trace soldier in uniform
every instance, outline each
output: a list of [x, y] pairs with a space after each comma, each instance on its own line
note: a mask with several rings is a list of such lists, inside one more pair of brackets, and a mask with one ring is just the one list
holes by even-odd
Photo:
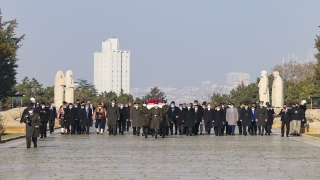
[[148, 129], [150, 125], [150, 119], [149, 114], [150, 114], [149, 110], [146, 106], [146, 102], [144, 100], [143, 105], [141, 108], [141, 115], [142, 113], [141, 117], [142, 115], [141, 121], [141, 125], [143, 129], [143, 135], [146, 137], [144, 138], [149, 138], [147, 137], [148, 133]]
[[168, 114], [169, 108], [165, 99], [164, 101], [163, 99], [162, 103], [164, 104], [161, 109], [162, 113], [162, 119], [160, 136], [161, 134], [163, 139], [167, 134], [167, 136], [169, 135], [169, 131], [170, 123]]
[[134, 102], [134, 107], [131, 112], [130, 115], [131, 120], [133, 129], [133, 135], [135, 135], [140, 136], [141, 122], [141, 109], [139, 107], [139, 103]]
[[24, 116], [22, 116], [21, 121], [22, 122], [26, 124], [26, 138], [27, 148], [30, 148], [31, 144], [31, 138], [34, 145], [34, 148], [37, 148], [37, 137], [39, 137], [39, 133], [40, 117], [38, 113], [36, 113], [34, 107], [33, 109], [33, 104], [26, 109], [25, 108]]
[[162, 112], [161, 108], [158, 107], [158, 103], [157, 100], [154, 104], [154, 107], [150, 109], [150, 116], [151, 118], [150, 129], [153, 129], [154, 130], [154, 134], [152, 136], [156, 135], [155, 136], [155, 138], [159, 138], [157, 137], [160, 126], [160, 123], [162, 123]]
[[116, 101], [117, 100], [111, 100], [111, 106], [108, 107], [107, 120], [108, 122], [109, 134], [110, 136], [112, 131], [113, 135], [116, 135], [117, 133], [117, 125], [120, 118], [119, 108], [115, 105]]
[[265, 127], [267, 121], [268, 115], [267, 110], [263, 105], [263, 101], [260, 101], [260, 106], [256, 111], [257, 115], [256, 119], [258, 127], [259, 135], [263, 136]]

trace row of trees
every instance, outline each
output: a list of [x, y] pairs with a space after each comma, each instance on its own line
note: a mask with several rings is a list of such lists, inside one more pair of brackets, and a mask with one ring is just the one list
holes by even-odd
[[[280, 75], [283, 79], [284, 83], [284, 103], [291, 104], [301, 102], [301, 100], [307, 100], [308, 102], [310, 96], [320, 96], [320, 36], [317, 36], [315, 40], [316, 41], [315, 45], [319, 52], [315, 56], [318, 62], [307, 62], [303, 63], [296, 61], [287, 62], [283, 64], [274, 66], [272, 70], [275, 71], [279, 71]], [[241, 85], [235, 89], [231, 91], [229, 95], [223, 94], [219, 94], [215, 93], [211, 96], [211, 100], [213, 104], [217, 104], [221, 102], [233, 102], [236, 104], [240, 104], [240, 102], [249, 102], [247, 103], [256, 102], [259, 98], [259, 91], [258, 84], [261, 78], [257, 78], [256, 82], [252, 83], [247, 86]], [[269, 81], [270, 93], [272, 92], [273, 75], [272, 74], [268, 76]], [[320, 101], [319, 99], [314, 101], [314, 103], [319, 103]]]

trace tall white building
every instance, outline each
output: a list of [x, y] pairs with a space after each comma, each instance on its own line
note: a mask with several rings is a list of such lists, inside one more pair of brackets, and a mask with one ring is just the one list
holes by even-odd
[[245, 86], [249, 85], [250, 81], [250, 74], [246, 73], [238, 72], [229, 72], [231, 73], [227, 73], [227, 84], [231, 86], [232, 86], [232, 88], [236, 87], [243, 82]]
[[122, 91], [120, 90], [123, 89], [124, 93], [130, 93], [130, 51], [119, 50], [119, 43], [118, 38], [110, 38], [102, 43], [102, 52], [98, 52], [94, 53], [94, 83], [95, 87], [99, 93], [112, 91], [118, 94]]

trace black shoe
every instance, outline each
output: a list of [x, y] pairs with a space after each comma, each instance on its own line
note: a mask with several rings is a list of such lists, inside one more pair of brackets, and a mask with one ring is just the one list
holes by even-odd
[[39, 138], [43, 138], [43, 136], [42, 136]]
[[300, 134], [297, 134], [297, 136], [300, 136]]
[[263, 134], [260, 135], [263, 136]]
[[289, 135], [287, 135], [285, 136], [289, 137]]
[[34, 148], [37, 148], [37, 145], [35, 143]]
[[61, 135], [64, 135], [64, 133], [61, 133]]
[[140, 134], [137, 134], [137, 136], [140, 136]]
[[124, 135], [124, 133], [121, 133], [121, 135]]
[[44, 138], [47, 138], [47, 136], [44, 136]]
[[284, 137], [284, 135], [281, 135], [281, 137]]
[[30, 146], [27, 146], [27, 148], [30, 148]]
[[[100, 134], [98, 131], [96, 134]], [[110, 136], [110, 133], [109, 134]]]

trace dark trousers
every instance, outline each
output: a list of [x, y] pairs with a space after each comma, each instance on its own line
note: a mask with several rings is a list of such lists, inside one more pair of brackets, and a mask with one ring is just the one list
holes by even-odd
[[267, 124], [266, 127], [266, 132], [269, 136], [271, 132], [271, 124]]
[[223, 126], [222, 127], [221, 132], [223, 135], [225, 130], [227, 135], [228, 134], [229, 134], [228, 122], [225, 122]]
[[197, 121], [193, 127], [193, 133], [194, 135], [198, 135], [199, 131], [200, 122]]
[[188, 127], [187, 130], [186, 134], [192, 136], [193, 129], [194, 125], [193, 127]]
[[179, 127], [179, 131], [180, 135], [184, 134], [184, 124], [180, 124], [178, 125]]
[[77, 119], [75, 122], [75, 131], [80, 134], [81, 132], [81, 124]]
[[73, 134], [75, 134], [75, 124], [67, 124], [67, 132]]
[[141, 127], [133, 127], [133, 135], [140, 135], [140, 131]]
[[[244, 136], [245, 135], [247, 135], [247, 129], [248, 126], [242, 126]], [[248, 128], [249, 129], [251, 127]]]
[[127, 127], [126, 131], [129, 131], [129, 127], [131, 126], [131, 122], [129, 121], [127, 121], [126, 124], [126, 129]]
[[239, 130], [239, 134], [242, 134], [242, 123], [239, 119], [239, 121], [237, 121], [237, 125]]
[[170, 123], [170, 131], [172, 135], [173, 133], [173, 124], [175, 128], [175, 134], [177, 134], [178, 126], [176, 122], [177, 121], [174, 121]]
[[31, 139], [34, 145], [34, 147], [37, 147], [37, 137], [26, 137], [27, 148], [28, 147], [32, 146], [31, 145]]
[[251, 123], [251, 134], [253, 135], [257, 133], [257, 126], [255, 121], [254, 121], [252, 122]]
[[210, 134], [211, 130], [211, 122], [209, 121], [205, 121], [205, 131]]
[[40, 131], [41, 137], [46, 137], [47, 127], [47, 123], [49, 122], [41, 122], [40, 125]]
[[53, 119], [54, 120], [49, 120], [49, 125], [50, 133], [53, 133], [54, 131], [55, 120]]
[[120, 121], [118, 121], [119, 133], [124, 133], [125, 129], [126, 129], [126, 125], [125, 121], [118, 120]]
[[221, 135], [222, 131], [222, 127], [220, 126], [214, 126], [214, 130], [216, 135]]
[[290, 126], [290, 122], [284, 121], [282, 121], [281, 130], [281, 135], [284, 136], [284, 126], [286, 126], [286, 135], [289, 135]]
[[146, 137], [148, 134], [148, 126], [144, 126], [142, 127], [143, 129], [143, 133]]
[[100, 129], [104, 129], [103, 130], [105, 129], [106, 119], [96, 119], [95, 128], [98, 128], [100, 125]]

